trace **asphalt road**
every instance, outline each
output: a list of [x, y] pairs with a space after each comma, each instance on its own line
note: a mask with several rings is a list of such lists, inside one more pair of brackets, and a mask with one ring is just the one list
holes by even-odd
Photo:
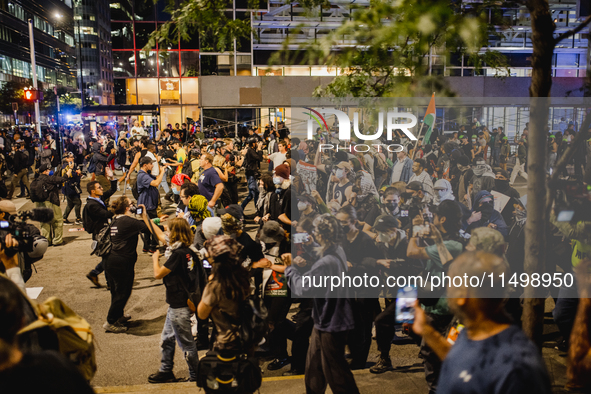
[[[110, 302], [110, 294], [104, 287], [96, 289], [85, 276], [99, 261], [98, 257], [90, 256], [91, 237], [78, 226], [64, 226], [64, 246], [49, 248], [44, 258], [36, 264], [37, 271], [27, 283], [27, 287], [43, 287], [38, 300], [41, 301], [51, 296], [57, 296], [90, 323], [95, 335], [98, 370], [92, 382], [99, 392], [112, 393], [157, 391], [162, 392], [194, 392], [195, 386], [190, 383], [178, 383], [170, 385], [148, 385], [147, 377], [158, 370], [160, 362], [160, 336], [166, 315], [165, 290], [161, 280], [154, 279], [151, 256], [141, 253], [141, 239], [138, 248], [139, 257], [136, 265], [133, 291], [125, 311], [131, 315], [130, 328], [126, 333], [119, 334], [105, 333], [103, 328]], [[385, 392], [414, 393], [427, 391], [421, 361], [418, 357], [418, 347], [413, 344], [392, 345], [391, 357], [395, 370], [381, 375], [371, 375], [367, 369], [354, 372], [362, 393], [378, 393]], [[262, 393], [273, 392], [300, 393], [305, 391], [303, 377], [281, 377], [282, 373], [290, 368], [272, 372], [265, 369], [268, 361], [263, 364], [264, 378]], [[565, 361], [553, 348], [556, 328], [548, 323], [545, 330], [550, 341], [545, 352], [551, 370], [558, 380], [563, 379]], [[188, 378], [188, 368], [177, 346], [174, 371], [177, 377]], [[34, 207], [28, 199], [14, 199], [18, 209], [29, 209]], [[377, 348], [373, 340], [367, 368], [377, 360]], [[520, 192], [525, 192], [524, 183], [517, 186]], [[551, 310], [553, 305], [550, 299], [546, 310]], [[297, 310], [297, 304], [293, 304], [291, 314]], [[104, 275], [100, 275], [100, 282], [105, 284]], [[247, 213], [251, 213], [253, 208], [247, 209]], [[165, 209], [173, 210], [165, 204]], [[206, 352], [201, 350], [200, 357]], [[86, 194], [81, 199], [86, 201]]]

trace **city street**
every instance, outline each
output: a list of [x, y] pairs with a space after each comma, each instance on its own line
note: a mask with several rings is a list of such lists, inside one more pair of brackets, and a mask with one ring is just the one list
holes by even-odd
[[[139, 256], [135, 269], [135, 280], [132, 294], [125, 311], [132, 316], [128, 332], [121, 334], [104, 333], [102, 326], [105, 321], [110, 302], [110, 294], [106, 287], [95, 288], [85, 276], [100, 260], [90, 254], [91, 237], [79, 225], [64, 226], [64, 246], [50, 247], [42, 260], [35, 264], [37, 270], [26, 284], [28, 288], [42, 287], [38, 302], [55, 295], [60, 298], [90, 323], [94, 330], [98, 369], [92, 383], [98, 393], [169, 392], [187, 393], [195, 391], [195, 386], [190, 382], [159, 385], [147, 384], [148, 375], [157, 371], [160, 361], [159, 342], [167, 308], [164, 301], [165, 289], [161, 280], [153, 279], [152, 257], [141, 252], [141, 240], [137, 249]], [[391, 355], [394, 371], [378, 375], [370, 374], [368, 369], [355, 371], [355, 377], [362, 393], [381, 393], [385, 384], [401, 393], [426, 392], [427, 387], [417, 345], [407, 343], [392, 346]], [[288, 393], [301, 393], [305, 391], [303, 376], [284, 377], [280, 375], [290, 367], [277, 371], [268, 371], [266, 367], [267, 361], [263, 363], [263, 383], [261, 393], [283, 392]], [[548, 341], [544, 350], [545, 359], [557, 387], [563, 387], [566, 358], [554, 349], [556, 328], [552, 323], [551, 316], [547, 316], [545, 330]], [[174, 372], [177, 378], [188, 378], [188, 368], [177, 346]], [[30, 200], [14, 199], [17, 208], [26, 210], [34, 207]], [[371, 367], [377, 358], [377, 349], [374, 340], [366, 368]], [[522, 179], [517, 188], [522, 195], [527, 192]], [[552, 310], [553, 304], [550, 299], [547, 304], [547, 311]], [[172, 208], [164, 205], [165, 212], [173, 212]], [[291, 314], [297, 309], [297, 304], [292, 304]], [[104, 286], [104, 274], [98, 278]], [[112, 198], [119, 196], [122, 192], [117, 192]], [[86, 201], [86, 192], [81, 199]], [[201, 357], [206, 351], [199, 351]], [[247, 209], [246, 214], [253, 212]]]

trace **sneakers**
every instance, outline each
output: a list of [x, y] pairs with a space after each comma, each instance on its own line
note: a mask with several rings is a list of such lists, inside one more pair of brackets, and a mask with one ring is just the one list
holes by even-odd
[[113, 324], [111, 324], [107, 322], [105, 322], [103, 326], [106, 332], [117, 333], [122, 333], [128, 330], [128, 328], [118, 322], [116, 322]]
[[102, 287], [99, 281], [98, 280], [98, 276], [95, 275], [91, 272], [86, 275], [86, 277], [97, 287]]
[[121, 325], [124, 325], [128, 323], [131, 318], [132, 317], [128, 314], [124, 314], [122, 317], [117, 320], [117, 323]]
[[66, 219], [64, 219], [63, 222], [64, 225], [73, 225], [74, 223], [69, 221]]
[[82, 220], [83, 219], [78, 218], [74, 221], [76, 222], [74, 223], [78, 225], [83, 223]]
[[267, 369], [270, 371], [278, 370], [282, 368], [287, 365], [289, 365], [291, 361], [289, 357], [285, 358], [278, 358], [274, 359], [271, 363], [268, 364]]
[[381, 357], [380, 357], [377, 363], [369, 369], [370, 372], [374, 374], [380, 374], [389, 371], [393, 369], [392, 364], [390, 358], [385, 359]]
[[148, 382], [151, 383], [157, 384], [158, 383], [165, 383], [176, 382], [177, 380], [174, 375], [172, 371], [168, 372], [166, 372], [158, 371], [157, 373], [153, 374], [148, 377]]

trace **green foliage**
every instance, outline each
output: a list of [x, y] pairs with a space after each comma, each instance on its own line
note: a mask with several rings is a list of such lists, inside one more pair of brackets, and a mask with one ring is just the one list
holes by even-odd
[[[200, 50], [204, 52], [220, 52], [233, 50], [233, 39], [249, 38], [251, 33], [250, 19], [246, 20], [232, 20], [232, 13], [225, 12], [226, 9], [232, 9], [232, 0], [184, 0], [178, 7], [171, 1], [164, 10], [171, 15], [170, 21], [163, 24], [157, 30], [150, 34], [150, 38], [143, 50], [147, 52], [156, 47], [156, 43], [160, 46], [178, 43], [179, 39], [190, 40], [193, 35], [198, 34], [200, 38]], [[248, 9], [258, 9], [259, 0], [248, 0]]]
[[[429, 95], [434, 91], [447, 95], [451, 93], [439, 75], [429, 75], [428, 55], [432, 51], [438, 55], [448, 57], [452, 53], [464, 55], [468, 64], [476, 67], [477, 71], [484, 65], [506, 69], [507, 63], [503, 55], [492, 51], [481, 51], [487, 46], [488, 36], [497, 32], [488, 23], [489, 13], [483, 8], [492, 6], [487, 3], [468, 9], [460, 9], [457, 2], [446, 0], [397, 0], [393, 1], [373, 0], [370, 7], [355, 9], [348, 20], [321, 40], [312, 40], [301, 46], [297, 51], [289, 50], [289, 39], [284, 42], [283, 50], [271, 57], [271, 63], [294, 64], [296, 58], [304, 59], [299, 64], [323, 64], [345, 70], [345, 74], [336, 77], [332, 83], [316, 90], [315, 95], [322, 96], [384, 97]], [[356, 42], [355, 46], [340, 45], [343, 41]]]

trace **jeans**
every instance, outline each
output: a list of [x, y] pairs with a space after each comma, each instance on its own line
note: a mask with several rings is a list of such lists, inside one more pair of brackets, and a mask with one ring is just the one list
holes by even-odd
[[390, 352], [392, 341], [395, 335], [395, 325], [396, 303], [392, 302], [375, 318], [376, 340], [378, 349], [382, 358], [387, 360], [390, 356]]
[[498, 147], [491, 147], [491, 165], [494, 166], [499, 164], [500, 162], [500, 148]]
[[64, 220], [67, 220], [69, 215], [74, 208], [76, 216], [77, 219], [81, 219], [81, 202], [80, 195], [74, 195], [72, 196], [66, 196], [67, 204], [67, 206], [64, 213]]
[[134, 281], [134, 268], [137, 258], [131, 262], [128, 258], [111, 253], [105, 262], [105, 275], [110, 286], [111, 298], [111, 304], [108, 312], [107, 319], [108, 323], [113, 324], [122, 317], [124, 316], [124, 308], [131, 294]]
[[569, 341], [571, 332], [573, 327], [579, 302], [577, 286], [575, 281], [571, 287], [561, 286], [556, 303], [555, 307], [552, 313], [553, 315], [553, 319], [565, 341]]
[[164, 372], [172, 372], [174, 363], [175, 345], [175, 339], [183, 352], [186, 361], [188, 365], [191, 379], [195, 381], [196, 377], [197, 366], [199, 359], [196, 345], [191, 332], [191, 324], [190, 320], [192, 313], [188, 307], [176, 308], [169, 307], [167, 313], [165, 322], [161, 337], [161, 365], [159, 371]]
[[171, 191], [170, 190], [167, 180], [167, 175], [163, 176], [162, 180], [159, 186], [160, 188], [161, 186], [166, 194], [167, 194]]
[[248, 195], [243, 201], [241, 205], [242, 209], [244, 210], [245, 208], [253, 198], [255, 202], [258, 201], [259, 195], [257, 181], [254, 175], [247, 176], [249, 194]]

